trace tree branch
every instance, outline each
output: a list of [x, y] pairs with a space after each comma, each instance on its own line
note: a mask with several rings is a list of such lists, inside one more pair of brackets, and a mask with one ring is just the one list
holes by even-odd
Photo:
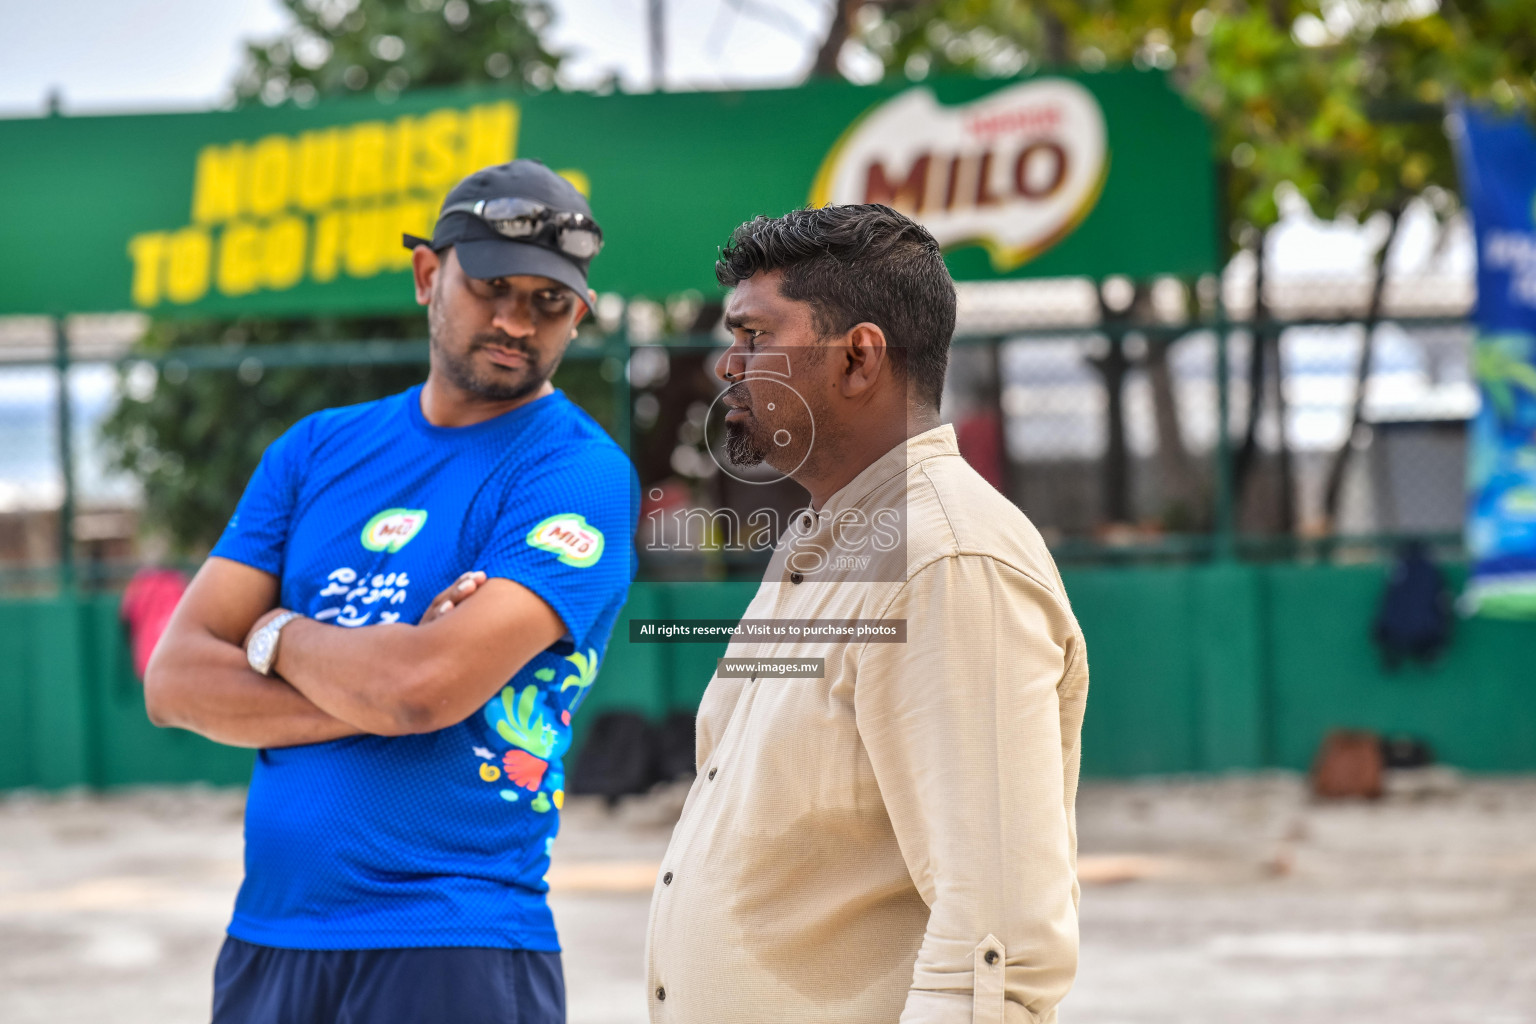
[[843, 46], [850, 36], [854, 19], [867, 0], [836, 0], [833, 16], [813, 62], [810, 72], [812, 78], [839, 77], [838, 61]]
[[1365, 336], [1355, 373], [1355, 389], [1350, 424], [1343, 441], [1330, 466], [1324, 503], [1324, 518], [1330, 533], [1334, 528], [1342, 495], [1342, 484], [1356, 437], [1363, 422], [1367, 385], [1371, 371], [1376, 329], [1381, 318], [1388, 259], [1401, 223], [1404, 203], [1399, 199], [1389, 210], [1390, 221], [1387, 235], [1376, 264], [1376, 273], [1370, 302], [1364, 324]]

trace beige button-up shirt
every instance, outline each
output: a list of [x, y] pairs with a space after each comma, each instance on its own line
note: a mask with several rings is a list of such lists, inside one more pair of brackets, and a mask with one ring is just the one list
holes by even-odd
[[[828, 501], [793, 544], [786, 531], [746, 619], [905, 619], [906, 642], [732, 642], [727, 658], [824, 657], [824, 678], [711, 678], [698, 714], [697, 775], [653, 890], [647, 964], [651, 1021], [690, 1024], [762, 1022], [991, 1024], [1052, 1020], [1075, 975], [1078, 948], [1075, 799], [1088, 676], [1084, 642], [1052, 559], [1033, 525], [963, 460], [948, 425], [918, 435], [867, 468]], [[833, 534], [838, 522], [902, 522], [906, 544], [885, 552], [868, 543], [851, 558], [821, 558], [818, 572], [796, 573], [791, 551], [848, 552], [858, 538]]]

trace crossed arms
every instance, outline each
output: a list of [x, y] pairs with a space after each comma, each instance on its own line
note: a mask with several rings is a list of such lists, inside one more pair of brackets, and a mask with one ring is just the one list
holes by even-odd
[[[357, 734], [398, 735], [435, 731], [466, 719], [527, 662], [566, 633], [560, 617], [536, 593], [510, 580], [466, 574], [435, 598], [419, 624], [392, 623], [349, 629], [298, 618], [283, 628], [273, 678], [260, 675], [248, 667], [243, 644], [253, 628], [276, 609], [280, 584], [273, 575], [232, 560], [213, 557], [202, 566], [180, 602], [148, 665], [145, 682], [146, 708], [155, 725], [181, 727], [228, 745], [261, 748], [317, 743]], [[476, 601], [459, 603], [473, 592]]]

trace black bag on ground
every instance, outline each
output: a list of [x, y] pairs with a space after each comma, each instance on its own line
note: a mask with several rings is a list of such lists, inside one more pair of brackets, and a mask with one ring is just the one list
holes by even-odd
[[1426, 767], [1434, 764], [1436, 759], [1433, 748], [1429, 741], [1420, 737], [1405, 735], [1390, 735], [1382, 738], [1381, 743], [1384, 767], [1390, 769], [1409, 769]]
[[693, 775], [696, 767], [695, 738], [696, 722], [694, 714], [683, 712], [675, 712], [667, 717], [660, 726], [658, 740], [658, 773], [661, 781], [672, 781]]
[[608, 711], [596, 717], [570, 773], [569, 790], [572, 794], [601, 795], [615, 802], [620, 796], [646, 792], [657, 780], [657, 729], [640, 714], [626, 711]]

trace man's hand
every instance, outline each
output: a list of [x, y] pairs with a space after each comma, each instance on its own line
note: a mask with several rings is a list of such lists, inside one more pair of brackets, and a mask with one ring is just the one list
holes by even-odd
[[424, 626], [450, 612], [457, 605], [472, 596], [486, 581], [486, 574], [482, 571], [471, 571], [463, 574], [441, 592], [433, 598], [418, 624]]
[[211, 557], [201, 568], [178, 605], [147, 667], [145, 682], [146, 711], [156, 725], [182, 727], [224, 744], [263, 748], [315, 743], [356, 734], [361, 730], [324, 712], [282, 680], [265, 677], [248, 668], [244, 646], [251, 631], [274, 615], [279, 583], [272, 575], [231, 560]]
[[[428, 608], [417, 624], [425, 625], [445, 615], [458, 604], [468, 599], [487, 578], [483, 571], [471, 571], [463, 574], [432, 599]], [[252, 637], [264, 626], [286, 610], [279, 607], [265, 613], [253, 623], [241, 646], [248, 651]]]
[[557, 613], [537, 594], [515, 581], [467, 572], [436, 597], [418, 625], [395, 623], [346, 628], [298, 618], [283, 628], [274, 670], [321, 709], [379, 736], [431, 732], [457, 723], [475, 712], [533, 657], [565, 635], [567, 629]]

